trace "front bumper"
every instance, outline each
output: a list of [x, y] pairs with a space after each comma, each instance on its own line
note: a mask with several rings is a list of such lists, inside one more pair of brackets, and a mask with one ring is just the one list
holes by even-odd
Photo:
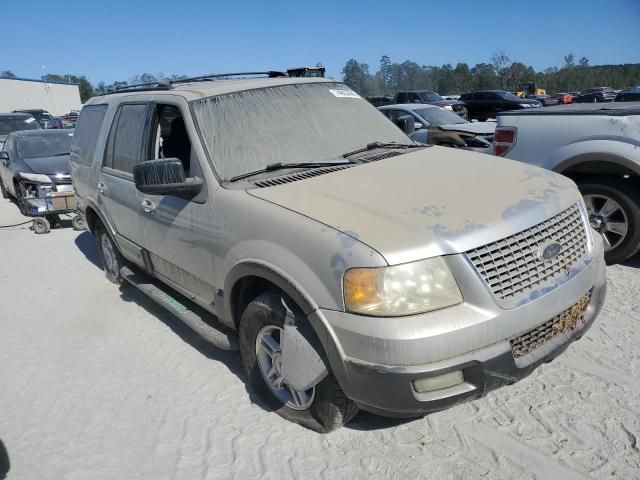
[[[509, 310], [497, 309], [490, 311], [480, 308], [480, 293], [474, 290], [471, 284], [462, 286], [465, 303], [469, 300], [477, 305], [464, 305], [437, 312], [453, 326], [446, 330], [438, 319], [421, 330], [417, 324], [430, 322], [429, 315], [392, 319], [368, 319], [368, 333], [363, 326], [366, 319], [360, 318], [360, 323], [353, 323], [340, 312], [318, 310], [312, 313], [309, 318], [321, 335], [333, 372], [346, 395], [358, 404], [362, 409], [387, 416], [412, 417], [444, 409], [469, 400], [481, 397], [493, 389], [513, 383], [527, 376], [539, 365], [550, 361], [565, 350], [571, 342], [580, 338], [590, 327], [599, 313], [606, 295], [605, 263], [599, 248], [589, 266], [565, 284], [524, 306]], [[589, 292], [591, 296], [582, 321], [572, 330], [557, 334], [541, 346], [519, 358], [514, 358], [509, 338], [542, 324], [569, 308], [580, 298]], [[413, 386], [414, 380], [436, 376], [462, 369], [465, 382], [456, 386], [427, 393], [418, 393]], [[397, 320], [407, 322], [408, 329], [393, 324]], [[391, 330], [382, 330], [383, 321], [391, 322]], [[501, 339], [496, 341], [489, 340], [502, 333]]]

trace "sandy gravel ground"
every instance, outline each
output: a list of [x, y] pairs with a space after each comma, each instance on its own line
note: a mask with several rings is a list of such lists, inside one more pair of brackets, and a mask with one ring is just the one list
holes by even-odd
[[[287, 479], [378, 479], [467, 478], [570, 479], [603, 478], [640, 479], [640, 257], [608, 270], [609, 294], [603, 313], [589, 333], [553, 363], [540, 367], [530, 378], [480, 399], [422, 419], [400, 422], [361, 413], [351, 424], [330, 435], [319, 435], [289, 423], [269, 411], [247, 391], [238, 354], [222, 352], [208, 346], [170, 316], [131, 289], [122, 290], [107, 282], [98, 266], [93, 238], [68, 227], [38, 237], [27, 229], [0, 230], [0, 437], [10, 460], [9, 480], [66, 479]], [[12, 203], [0, 199], [0, 225], [22, 220]]]

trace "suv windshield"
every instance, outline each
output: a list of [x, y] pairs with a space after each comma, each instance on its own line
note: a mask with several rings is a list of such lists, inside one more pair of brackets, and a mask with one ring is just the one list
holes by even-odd
[[438, 94], [434, 92], [430, 91], [424, 91], [419, 93], [420, 97], [425, 101], [428, 102], [435, 101], [444, 100], [444, 98]]
[[343, 154], [363, 147], [372, 142], [411, 144], [409, 139], [370, 104], [343, 84], [325, 82], [288, 85], [230, 93], [191, 102], [195, 116], [211, 159], [220, 176], [225, 180], [265, 168], [269, 165], [279, 163], [304, 163], [333, 162], [342, 158]]
[[500, 97], [506, 100], [515, 101], [521, 101], [523, 100], [519, 97], [509, 92], [503, 91], [498, 91], [500, 92], [496, 92]]
[[42, 128], [38, 123], [35, 118], [30, 116], [28, 117], [20, 115], [22, 116], [6, 116], [4, 117], [0, 116], [0, 135], [7, 135], [15, 131], [38, 129]]
[[69, 132], [49, 133], [44, 135], [31, 135], [19, 137], [18, 142], [18, 150], [21, 158], [38, 158], [65, 155], [69, 154], [72, 140], [73, 134]]
[[415, 110], [415, 113], [425, 120], [431, 125], [435, 126], [456, 124], [469, 123], [459, 116], [447, 110], [435, 107], [437, 108], [427, 108]]

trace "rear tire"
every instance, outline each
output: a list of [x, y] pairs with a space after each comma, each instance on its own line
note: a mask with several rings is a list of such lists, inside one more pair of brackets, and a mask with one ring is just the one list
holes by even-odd
[[[279, 391], [268, 385], [259, 363], [257, 339], [261, 332], [277, 331], [278, 327], [283, 327], [286, 314], [282, 301], [282, 294], [277, 291], [269, 291], [260, 295], [247, 306], [240, 321], [239, 341], [242, 360], [250, 384], [260, 397], [282, 417], [318, 432], [327, 433], [337, 429], [349, 421], [356, 415], [358, 408], [351, 400], [346, 397], [335, 378], [331, 373], [315, 386], [303, 393], [307, 399], [313, 399], [298, 406], [291, 402], [285, 403], [286, 389], [294, 395], [284, 382], [280, 383], [283, 394], [275, 395]], [[296, 322], [306, 321], [299, 313], [296, 317]], [[275, 340], [275, 352], [280, 344], [277, 338], [269, 337]]]
[[120, 273], [121, 268], [124, 266], [124, 260], [119, 252], [115, 243], [102, 224], [96, 225], [96, 237], [98, 252], [106, 276], [109, 281], [115, 284], [123, 284], [123, 279]]
[[635, 186], [628, 181], [609, 177], [599, 177], [595, 176], [578, 179], [577, 183], [589, 210], [590, 218], [593, 227], [599, 230], [605, 243], [605, 259], [607, 264], [619, 263], [629, 258], [640, 250], [640, 197]]

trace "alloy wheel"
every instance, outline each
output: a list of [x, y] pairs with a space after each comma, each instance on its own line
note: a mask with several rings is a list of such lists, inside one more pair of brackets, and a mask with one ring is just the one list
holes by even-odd
[[627, 235], [629, 225], [627, 216], [625, 212], [618, 202], [607, 196], [598, 194], [585, 194], [584, 199], [588, 213], [591, 226], [602, 235], [604, 243], [605, 251], [611, 250], [620, 245]]
[[315, 387], [303, 391], [299, 391], [286, 384], [281, 372], [282, 352], [282, 346], [281, 341], [284, 334], [283, 328], [275, 325], [267, 325], [258, 332], [255, 345], [257, 362], [263, 379], [271, 391], [280, 402], [295, 410], [305, 410], [310, 407], [313, 402], [315, 394]]

